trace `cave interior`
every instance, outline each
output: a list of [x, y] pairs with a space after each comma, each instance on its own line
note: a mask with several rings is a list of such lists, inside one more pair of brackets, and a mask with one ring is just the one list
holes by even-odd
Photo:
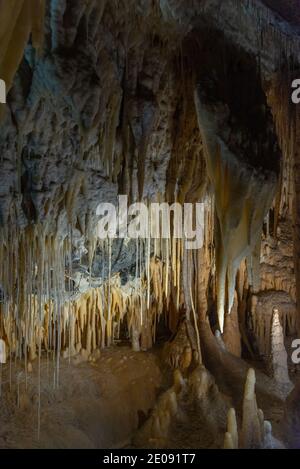
[[[300, 339], [300, 256], [300, 106], [291, 101], [292, 81], [300, 78], [300, 8], [295, 0], [0, 0], [0, 77], [6, 85], [6, 101], [0, 108], [0, 448], [198, 448], [255, 449], [300, 448]], [[114, 219], [111, 207], [118, 207], [119, 232], [110, 237]], [[191, 230], [199, 234], [200, 243], [190, 248]], [[106, 234], [100, 237], [101, 220]], [[176, 219], [176, 209], [185, 217]]]

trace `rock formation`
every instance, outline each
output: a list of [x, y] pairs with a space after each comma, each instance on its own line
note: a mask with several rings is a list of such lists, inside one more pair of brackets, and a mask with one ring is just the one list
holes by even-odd
[[[6, 83], [6, 104], [0, 104], [0, 403], [0, 418], [4, 429], [0, 436], [0, 447], [36, 447], [63, 443], [51, 439], [51, 404], [54, 414], [69, 397], [76, 409], [61, 408], [62, 419], [71, 435], [67, 445], [97, 446], [97, 441], [113, 443], [113, 438], [98, 438], [92, 407], [104, 409], [96, 388], [89, 394], [81, 379], [108, 372], [111, 363], [112, 377], [103, 389], [104, 401], [115, 400], [114, 388], [122, 375], [129, 421], [124, 425], [121, 405], [106, 415], [108, 436], [121, 424], [128, 434], [116, 431], [116, 445], [160, 447], [274, 448], [286, 433], [288, 447], [299, 443], [288, 435], [294, 426], [291, 414], [296, 405], [298, 369], [291, 359], [291, 344], [300, 332], [300, 189], [299, 126], [300, 106], [292, 102], [292, 81], [300, 77], [300, 18], [296, 1], [218, 0], [0, 0], [0, 79]], [[25, 437], [20, 430], [26, 411], [36, 429], [36, 440]], [[66, 385], [67, 365], [75, 372], [80, 399], [74, 401], [74, 389]], [[67, 416], [78, 411], [82, 417], [82, 429], [70, 424]], [[156, 375], [146, 380], [143, 386], [143, 366]], [[85, 404], [92, 423], [84, 421]], [[7, 416], [15, 415], [15, 430]], [[129, 372], [130, 382], [123, 377], [123, 368]], [[137, 399], [137, 383], [144, 395]], [[296, 382], [296, 393], [286, 397]], [[257, 401], [268, 418], [266, 422]]]

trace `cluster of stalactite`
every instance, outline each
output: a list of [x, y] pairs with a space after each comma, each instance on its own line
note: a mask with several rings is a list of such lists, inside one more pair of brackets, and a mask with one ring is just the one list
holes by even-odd
[[[118, 335], [120, 323], [127, 312], [129, 330], [141, 330], [143, 322], [147, 323], [146, 290], [142, 278], [137, 278], [122, 288], [118, 274], [111, 277], [99, 287], [89, 289], [81, 294], [73, 290], [71, 267], [72, 263], [70, 243], [70, 239], [60, 240], [52, 236], [45, 235], [36, 227], [19, 234], [11, 232], [6, 241], [1, 244], [0, 253], [2, 269], [1, 276], [1, 289], [2, 299], [0, 309], [1, 339], [7, 344], [7, 355], [32, 360], [43, 351], [54, 352], [58, 358], [61, 352], [67, 349], [70, 357], [84, 349], [88, 355], [94, 350], [111, 344]], [[162, 314], [162, 298], [163, 282], [160, 276], [162, 272], [161, 261], [149, 259], [149, 272], [157, 305], [155, 313]], [[152, 311], [154, 317], [154, 308], [151, 303]], [[7, 262], [11, 267], [7, 269]]]
[[[207, 267], [213, 263], [213, 253], [209, 246], [212, 240], [212, 222], [211, 203], [207, 203], [205, 214], [205, 243], [199, 251], [187, 250], [184, 239], [137, 239], [136, 244], [135, 275], [129, 275], [126, 282], [121, 282], [120, 273], [112, 273], [112, 240], [100, 241], [90, 236], [90, 251], [88, 257], [91, 271], [85, 273], [85, 286], [80, 288], [74, 280], [76, 276], [73, 271], [72, 232], [64, 238], [48, 234], [41, 225], [32, 225], [24, 230], [18, 230], [11, 226], [6, 230], [2, 230], [0, 248], [1, 269], [0, 338], [6, 349], [6, 357], [25, 359], [25, 363], [41, 356], [43, 352], [55, 356], [59, 365], [60, 356], [71, 357], [82, 351], [88, 358], [96, 349], [111, 345], [120, 338], [121, 323], [126, 323], [129, 337], [135, 350], [149, 349], [155, 341], [158, 324], [161, 316], [171, 331], [175, 332], [183, 307], [188, 318], [197, 324], [196, 311], [200, 310], [206, 297], [207, 285], [200, 282], [198, 268], [201, 262]], [[108, 276], [96, 279], [92, 277], [91, 267], [96, 249], [101, 249], [107, 258]]]

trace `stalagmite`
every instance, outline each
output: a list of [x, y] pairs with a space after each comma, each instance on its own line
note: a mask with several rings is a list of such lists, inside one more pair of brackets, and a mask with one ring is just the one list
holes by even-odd
[[274, 443], [272, 435], [272, 426], [270, 422], [268, 421], [264, 421], [264, 449], [274, 449]]
[[202, 364], [193, 371], [189, 378], [189, 384], [192, 390], [192, 394], [196, 400], [200, 401], [207, 398], [211, 387], [214, 383], [213, 377], [209, 373]]
[[174, 370], [173, 378], [174, 382], [174, 389], [176, 393], [176, 394], [180, 394], [185, 389], [186, 385], [186, 383], [179, 369], [178, 368]]
[[145, 443], [151, 447], [153, 445], [157, 447], [164, 447], [166, 441], [169, 433], [171, 424], [175, 420], [178, 413], [178, 402], [177, 398], [178, 390], [178, 376], [174, 376], [174, 383], [172, 387], [159, 396], [157, 403], [151, 413], [150, 417], [143, 426], [137, 433], [134, 438], [134, 443], [139, 445], [139, 442]]
[[189, 330], [192, 331], [193, 329], [189, 328], [189, 323], [187, 319], [183, 319], [181, 322], [175, 337], [169, 342], [165, 345], [164, 350], [164, 358], [167, 363], [174, 369], [178, 368], [183, 371], [188, 369], [192, 363], [193, 355], [193, 350], [197, 350], [196, 340], [193, 335], [189, 334]]
[[225, 433], [224, 442], [224, 449], [236, 449], [236, 447], [235, 447], [232, 439], [232, 435], [228, 432]]
[[283, 444], [272, 436], [272, 426], [270, 422], [264, 420], [264, 414], [262, 410], [257, 408], [255, 389], [255, 373], [253, 369], [249, 369], [245, 385], [243, 404], [242, 426], [239, 433], [238, 428], [236, 414], [235, 410], [232, 408], [228, 411], [227, 420], [227, 430], [224, 437], [224, 448], [227, 449], [251, 448], [262, 449], [266, 449], [283, 448]]
[[270, 356], [270, 363], [269, 365], [272, 375], [276, 381], [283, 391], [290, 391], [293, 385], [292, 384], [289, 377], [287, 362], [287, 353], [284, 345], [284, 341], [283, 330], [280, 321], [279, 313], [278, 309], [274, 308], [273, 310], [271, 328], [271, 336], [270, 341], [271, 345]]
[[[238, 433], [236, 415], [235, 411], [232, 407], [228, 412], [227, 419], [227, 432], [226, 434], [229, 434], [231, 438], [232, 444], [232, 448], [237, 449], [239, 445], [238, 437]], [[225, 434], [225, 439], [226, 439], [226, 435]], [[225, 448], [225, 443], [224, 446]]]
[[273, 310], [278, 309], [280, 318], [280, 322], [282, 329], [283, 339], [288, 335], [294, 335], [296, 332], [296, 305], [288, 294], [282, 291], [269, 290], [260, 292], [252, 296], [251, 301], [251, 319], [253, 332], [256, 340], [259, 352], [265, 359], [267, 363], [271, 353], [272, 322]]
[[255, 376], [255, 372], [253, 369], [249, 369], [245, 385], [243, 404], [243, 415], [242, 419], [241, 440], [241, 446], [244, 448], [258, 448], [262, 447], [263, 441], [263, 437], [261, 427], [256, 400], [255, 387], [256, 380]]

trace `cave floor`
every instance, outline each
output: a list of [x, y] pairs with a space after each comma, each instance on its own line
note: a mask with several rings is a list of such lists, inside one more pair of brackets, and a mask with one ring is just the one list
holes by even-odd
[[[160, 349], [156, 348], [152, 351], [135, 353], [127, 345], [111, 347], [102, 351], [100, 356], [93, 362], [81, 361], [77, 359], [60, 359], [59, 387], [54, 389], [55, 364], [43, 356], [40, 367], [41, 384], [40, 401], [40, 435], [38, 439], [38, 414], [39, 404], [38, 381], [39, 368], [37, 358], [32, 364], [32, 372], [27, 374], [27, 391], [24, 368], [18, 363], [9, 363], [1, 367], [0, 430], [0, 448], [121, 448], [132, 447], [132, 437], [146, 420], [157, 399], [158, 395], [172, 385], [172, 373], [163, 366], [160, 357]], [[183, 397], [179, 403], [179, 417], [172, 422], [171, 429], [167, 439], [157, 445], [153, 441], [153, 447], [177, 448], [211, 448], [222, 447], [224, 434], [222, 429], [225, 425], [226, 415], [218, 416], [217, 409], [197, 410], [188, 397]], [[269, 400], [264, 403], [265, 417], [272, 422], [274, 435], [281, 437], [278, 425], [283, 415], [283, 401], [281, 406]], [[220, 422], [210, 428], [209, 414], [220, 417]], [[225, 396], [228, 401], [230, 407], [230, 396]]]
[[[0, 399], [0, 448], [107, 448], [122, 447], [129, 443], [131, 434], [137, 429], [140, 419], [144, 418], [153, 406], [160, 388], [162, 379], [157, 357], [154, 353], [133, 353], [129, 347], [121, 346], [103, 350], [99, 359], [93, 363], [85, 362], [75, 364], [66, 359], [60, 360], [59, 387], [54, 390], [54, 364], [45, 358], [41, 360], [40, 438], [38, 440], [38, 409], [39, 405], [38, 382], [38, 360], [33, 361], [32, 373], [28, 373], [27, 392], [25, 386], [25, 373], [19, 364], [12, 363], [2, 366], [2, 395]], [[11, 392], [9, 381], [11, 368]]]

